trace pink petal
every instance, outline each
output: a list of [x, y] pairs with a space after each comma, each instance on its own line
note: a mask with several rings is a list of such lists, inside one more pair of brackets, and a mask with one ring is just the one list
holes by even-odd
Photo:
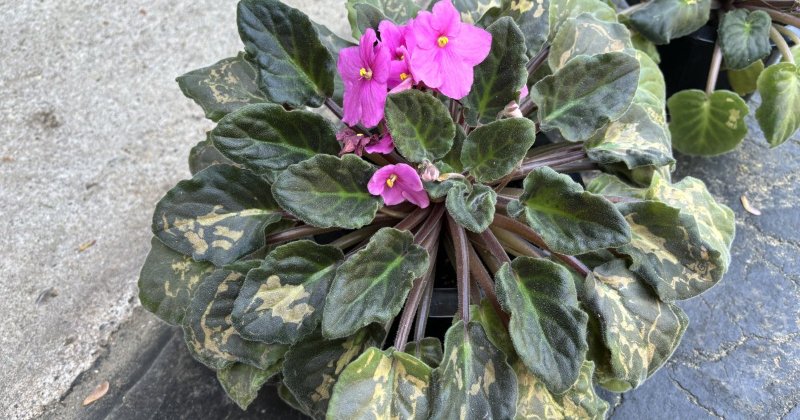
[[439, 57], [444, 50], [437, 47], [436, 49], [419, 49], [415, 50], [411, 58], [411, 64], [410, 69], [415, 80], [423, 83], [432, 88], [438, 88], [442, 83], [442, 71]]
[[441, 0], [435, 4], [432, 10], [433, 16], [431, 23], [432, 27], [439, 31], [439, 36], [444, 35], [450, 37], [457, 37], [462, 29], [460, 14], [456, 8], [455, 8], [450, 0]]
[[349, 125], [357, 125], [361, 117], [361, 99], [360, 101], [362, 83], [360, 80], [353, 83], [346, 83], [343, 96], [343, 114], [342, 121]]
[[386, 83], [390, 75], [391, 68], [390, 65], [392, 61], [391, 58], [391, 51], [385, 46], [379, 44], [375, 49], [375, 54], [372, 61], [368, 64], [373, 73], [371, 81], [381, 83]]
[[394, 172], [398, 178], [396, 186], [399, 186], [406, 190], [417, 191], [423, 189], [423, 185], [417, 172], [414, 168], [406, 164], [401, 163], [394, 165]]
[[404, 81], [396, 86], [392, 89], [389, 92], [390, 95], [408, 90], [412, 88], [414, 82], [413, 77], [409, 77]]
[[529, 95], [529, 90], [527, 86], [528, 85], [523, 85], [520, 91], [519, 98], [518, 102], [520, 102]]
[[417, 191], [413, 191], [403, 190], [402, 194], [405, 199], [421, 208], [427, 208], [430, 203], [428, 195], [425, 190]]
[[375, 32], [372, 28], [368, 28], [362, 36], [359, 43], [359, 47], [360, 55], [362, 63], [366, 65], [372, 62], [375, 54], [374, 50], [374, 46], [377, 41], [377, 37]]
[[459, 35], [451, 39], [446, 48], [452, 50], [459, 58], [472, 66], [478, 65], [488, 56], [491, 46], [492, 38], [489, 32], [477, 27], [466, 24], [461, 24], [462, 29]]
[[474, 74], [473, 67], [458, 59], [451, 50], [445, 49], [444, 54], [441, 54], [442, 60], [441, 68], [446, 69], [446, 75], [442, 78], [442, 83], [438, 88], [442, 94], [453, 99], [459, 100], [467, 95], [471, 89], [473, 82]]
[[[382, 20], [379, 25], [379, 30], [382, 44], [386, 46], [393, 53], [400, 47], [405, 45], [405, 37], [406, 27], [398, 25], [389, 20]], [[391, 59], [400, 59], [395, 54]]]
[[349, 82], [355, 81], [361, 78], [360, 74], [360, 70], [363, 66], [361, 62], [359, 46], [345, 48], [340, 51], [337, 66], [338, 70], [343, 80]]
[[373, 195], [382, 195], [386, 186], [386, 181], [394, 172], [394, 165], [387, 165], [377, 170], [372, 176], [368, 184], [368, 191]]
[[410, 33], [409, 37], [417, 41], [412, 44], [407, 41], [407, 45], [414, 45], [419, 48], [426, 49], [431, 49], [438, 48], [437, 40], [440, 35], [439, 31], [433, 28], [432, 23], [433, 15], [429, 12], [425, 11], [421, 11], [414, 20], [412, 28], [409, 32]]
[[410, 78], [410, 73], [409, 67], [406, 61], [392, 60], [390, 68], [391, 68], [387, 82], [388, 87], [391, 89], [402, 83], [403, 81], [400, 76], [404, 73]]
[[360, 102], [361, 106], [361, 120], [365, 126], [370, 127], [377, 126], [384, 117], [384, 109], [387, 95], [388, 95], [386, 83], [380, 83], [373, 81], [369, 81], [362, 86]]
[[377, 143], [371, 145], [367, 145], [364, 150], [368, 153], [372, 153], [385, 154], [391, 153], [394, 149], [394, 145], [393, 140], [390, 134], [386, 133], [379, 139]]
[[394, 205], [399, 204], [405, 201], [404, 192], [402, 189], [395, 186], [394, 188], [386, 188], [381, 196], [382, 196], [385, 204], [388, 205]]

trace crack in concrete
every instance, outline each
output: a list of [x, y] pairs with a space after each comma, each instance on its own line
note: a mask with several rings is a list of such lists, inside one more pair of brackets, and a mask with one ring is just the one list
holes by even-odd
[[724, 417], [718, 414], [714, 409], [701, 404], [700, 399], [694, 393], [679, 382], [673, 375], [668, 373], [668, 376], [673, 384], [683, 392], [686, 396], [688, 401], [694, 405], [704, 410], [708, 414], [714, 417], [719, 419], [724, 420]]

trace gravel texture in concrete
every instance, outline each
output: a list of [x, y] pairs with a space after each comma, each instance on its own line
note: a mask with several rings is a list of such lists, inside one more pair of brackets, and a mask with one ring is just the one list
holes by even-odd
[[[135, 279], [149, 247], [150, 220], [155, 202], [180, 179], [188, 176], [186, 159], [189, 148], [204, 137], [211, 124], [204, 120], [201, 109], [183, 97], [174, 79], [177, 75], [236, 54], [241, 48], [235, 24], [235, 0], [151, 1], [24, 0], [0, 2], [0, 199], [0, 288], [3, 294], [0, 319], [0, 418], [34, 418], [48, 406], [61, 400], [80, 373], [90, 368], [107, 344], [107, 340], [137, 305]], [[342, 0], [286, 0], [291, 5], [305, 9], [312, 18], [341, 33], [346, 24]]]

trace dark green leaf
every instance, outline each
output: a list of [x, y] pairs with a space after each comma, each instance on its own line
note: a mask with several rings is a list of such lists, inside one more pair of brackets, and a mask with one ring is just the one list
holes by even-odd
[[587, 315], [579, 307], [574, 281], [566, 268], [547, 260], [519, 256], [511, 264], [505, 263], [496, 275], [497, 296], [501, 304], [511, 315], [509, 331], [517, 353], [529, 370], [542, 380], [551, 392], [560, 394], [568, 390], [577, 380], [587, 352], [586, 333]]
[[625, 26], [615, 22], [609, 22], [601, 20], [589, 13], [583, 13], [576, 17], [565, 20], [552, 42], [548, 57], [549, 66], [555, 71], [564, 66], [569, 60], [580, 55], [593, 55], [612, 52], [624, 52], [633, 56], [633, 48], [628, 30]]
[[413, 235], [409, 232], [384, 227], [372, 236], [367, 246], [357, 252], [338, 267], [325, 304], [322, 325], [323, 335], [329, 338], [344, 337], [373, 322], [387, 324], [400, 310], [412, 285], [413, 280], [423, 275], [429, 264], [427, 251], [413, 242]]
[[338, 266], [344, 256], [337, 247], [320, 245], [310, 241], [302, 240], [283, 245], [275, 249], [265, 258], [260, 267], [249, 272], [239, 295], [235, 303], [232, 315], [233, 322], [240, 334], [247, 339], [269, 343], [293, 344], [303, 337], [311, 333], [319, 324], [328, 289]]
[[622, 162], [629, 169], [651, 165], [660, 166], [674, 164], [669, 131], [665, 127], [654, 122], [644, 108], [634, 103], [622, 117], [600, 129], [586, 144], [586, 151], [589, 158], [601, 164], [611, 164]]
[[205, 276], [209, 275], [214, 269], [212, 264], [205, 262], [197, 262], [186, 256], [172, 250], [154, 237], [151, 241], [151, 249], [145, 261], [141, 271], [138, 283], [140, 301], [143, 307], [171, 325], [180, 325], [195, 290]]
[[633, 56], [619, 52], [612, 52], [593, 56], [579, 56], [574, 58], [552, 75], [544, 78], [534, 85], [531, 91], [531, 96], [534, 102], [539, 105], [538, 115], [543, 130], [558, 130], [565, 139], [572, 141], [582, 141], [587, 139], [602, 126], [620, 117], [630, 106], [637, 88], [639, 75], [639, 63]]
[[413, 0], [347, 0], [346, 4], [348, 15], [348, 20], [352, 30], [352, 34], [355, 39], [360, 39], [363, 33], [363, 26], [359, 25], [359, 20], [358, 5], [366, 5], [371, 6], [387, 18], [398, 24], [403, 24], [409, 19], [415, 17], [420, 8]]
[[445, 105], [430, 94], [426, 94], [418, 90], [408, 90], [397, 94], [389, 95], [386, 102], [385, 113], [387, 124], [395, 145], [400, 153], [411, 162], [421, 162], [426, 159], [432, 161], [446, 155], [452, 147], [455, 134], [455, 125]]
[[800, 127], [800, 67], [790, 63], [779, 63], [768, 67], [758, 78], [758, 91], [761, 96], [761, 104], [756, 111], [756, 118], [767, 140], [772, 147], [782, 144], [794, 134]]
[[266, 381], [280, 371], [282, 366], [281, 363], [277, 363], [267, 369], [261, 369], [245, 364], [239, 363], [235, 363], [218, 371], [217, 376], [218, 380], [227, 394], [242, 410], [246, 410], [249, 405], [254, 401], [257, 396], [259, 391]]
[[510, 17], [503, 17], [490, 25], [487, 30], [492, 36], [492, 43], [489, 56], [474, 69], [474, 81], [471, 91], [462, 101], [466, 110], [466, 119], [472, 125], [487, 124], [496, 120], [499, 113], [512, 101], [518, 101], [520, 89], [526, 84], [528, 74], [526, 68], [527, 59], [524, 37], [520, 29]]
[[452, 177], [440, 182], [438, 181], [422, 182], [431, 199], [438, 199], [447, 196], [450, 190], [458, 187], [459, 189], [467, 192], [471, 190], [471, 186], [465, 178], [461, 177]]
[[744, 120], [750, 110], [742, 98], [734, 92], [723, 90], [715, 91], [709, 97], [704, 91], [693, 89], [678, 92], [671, 97], [667, 103], [671, 117], [669, 128], [672, 137], [673, 147], [682, 153], [692, 155], [713, 156], [728, 152], [736, 148], [742, 141], [747, 133], [747, 126]]
[[447, 195], [446, 204], [447, 210], [454, 220], [467, 229], [476, 233], [480, 233], [487, 229], [493, 220], [495, 211], [495, 207], [497, 200], [497, 194], [491, 187], [480, 184], [475, 184], [472, 188], [468, 188], [464, 185], [450, 190]]
[[727, 74], [728, 80], [733, 90], [738, 94], [743, 96], [755, 92], [757, 89], [757, 81], [761, 73], [764, 71], [765, 67], [762, 60], [757, 60], [749, 66], [740, 70], [735, 70], [731, 69], [727, 70]]
[[[341, 38], [324, 25], [311, 21], [314, 27], [320, 40], [335, 60], [338, 60], [340, 49], [351, 47], [355, 45], [351, 42]], [[337, 70], [334, 75], [334, 90], [333, 99], [337, 104], [342, 105], [343, 101], [344, 84], [340, 74]]]
[[431, 394], [432, 400], [431, 418], [440, 419], [453, 419], [457, 418], [465, 420], [494, 418], [499, 419], [508, 419], [514, 416], [517, 397], [517, 383], [516, 376], [506, 361], [505, 355], [490, 342], [480, 324], [472, 322], [467, 325], [461, 319], [446, 332], [443, 364], [433, 371]]
[[608, 351], [609, 360], [595, 361], [600, 363], [595, 374], [602, 386], [619, 392], [636, 387], [663, 365], [677, 347], [688, 324], [688, 319], [681, 309], [675, 305], [661, 302], [645, 284], [625, 268], [625, 263], [619, 259], [596, 268], [586, 279], [586, 304], [599, 322], [603, 342]]
[[726, 66], [730, 69], [743, 69], [769, 55], [772, 49], [769, 38], [772, 21], [769, 15], [761, 10], [751, 11], [744, 9], [734, 9], [723, 14], [718, 30], [720, 43]]
[[351, 419], [364, 418], [387, 419], [428, 419], [429, 407], [428, 387], [430, 382], [431, 368], [417, 358], [391, 348], [382, 352], [379, 348], [371, 347], [343, 370], [334, 387], [327, 414], [328, 419]]
[[534, 143], [537, 133], [535, 124], [530, 120], [523, 118], [512, 118], [501, 120], [479, 127], [471, 132], [467, 137], [462, 148], [461, 159], [465, 168], [479, 182], [489, 182], [500, 179], [512, 172], [521, 162], [525, 155]]
[[311, 418], [311, 415], [308, 408], [301, 404], [288, 388], [282, 381], [278, 387], [277, 393], [281, 400], [291, 407]]
[[312, 112], [300, 110], [286, 111], [282, 106], [273, 104], [257, 104], [244, 107], [224, 117], [209, 135], [216, 148], [229, 159], [244, 166], [258, 174], [277, 173], [284, 170], [289, 166], [320, 154], [339, 154], [340, 145], [336, 139], [335, 129], [325, 118]]
[[695, 31], [708, 22], [710, 10], [711, 0], [651, 0], [645, 6], [633, 13], [630, 18], [630, 22], [635, 29], [647, 38], [659, 45], [668, 43], [672, 39], [687, 35]]
[[282, 358], [288, 347], [280, 345], [270, 345], [246, 340], [242, 338], [231, 323], [231, 314], [235, 300], [245, 277], [243, 269], [222, 268], [216, 271], [204, 279], [202, 283], [197, 289], [188, 308], [183, 323], [184, 337], [190, 351], [197, 360], [213, 369], [222, 369], [236, 362], [244, 363], [262, 369], [268, 369]]
[[452, 147], [448, 153], [441, 159], [441, 162], [445, 163], [451, 167], [453, 172], [463, 172], [463, 165], [460, 158], [463, 145], [466, 138], [466, 134], [464, 130], [460, 125], [456, 125], [456, 132]]
[[593, 381], [594, 365], [591, 361], [585, 361], [581, 367], [577, 382], [567, 391], [563, 394], [559, 395], [549, 392], [542, 381], [529, 371], [520, 360], [512, 365], [518, 378], [519, 388], [519, 394], [516, 417], [517, 420], [552, 419], [582, 419], [603, 420], [609, 404], [595, 393]]
[[505, 354], [509, 363], [517, 357], [511, 338], [503, 322], [493, 306], [487, 299], [483, 299], [478, 306], [474, 304], [470, 306], [470, 321], [481, 324], [490, 342]]
[[221, 164], [236, 165], [235, 163], [228, 159], [218, 150], [214, 146], [210, 139], [206, 139], [195, 145], [190, 151], [188, 160], [191, 174], [194, 175], [212, 165]]
[[270, 185], [251, 171], [227, 165], [214, 165], [198, 173], [190, 180], [181, 181], [162, 198], [157, 205], [153, 216], [152, 231], [167, 246], [186, 255], [191, 255], [196, 261], [209, 261], [220, 267], [265, 246], [265, 229], [281, 220], [280, 209], [270, 193]]
[[360, 330], [351, 337], [333, 340], [326, 340], [317, 332], [292, 346], [286, 354], [284, 359], [283, 368], [284, 383], [299, 406], [313, 418], [324, 418], [327, 410], [333, 387], [342, 371], [363, 352], [368, 348], [381, 345], [386, 333], [382, 326], [374, 324]]
[[430, 367], [435, 368], [439, 366], [443, 357], [442, 343], [438, 338], [432, 337], [426, 337], [418, 342], [414, 341], [408, 343], [405, 347], [404, 352], [414, 356]]
[[240, 53], [235, 57], [224, 59], [211, 66], [192, 71], [177, 78], [178, 83], [184, 95], [193, 100], [202, 107], [207, 118], [216, 121], [228, 114], [245, 105], [256, 103], [267, 102], [267, 98], [259, 89], [257, 81], [257, 71], [254, 63], [246, 58], [245, 53]]
[[283, 104], [298, 108], [306, 105], [316, 107], [322, 105], [324, 99], [332, 96], [334, 92], [335, 61], [318, 37], [315, 28], [305, 14], [276, 0], [240, 0], [238, 7], [238, 14], [237, 18], [240, 36], [245, 45], [246, 51], [254, 58], [258, 68], [260, 88], [272, 102]]
[[540, 51], [548, 39], [550, 28], [549, 10], [550, 8], [550, 0], [518, 0], [514, 1], [505, 1], [504, 14], [512, 17], [518, 24], [524, 36], [528, 56], [533, 57]]
[[582, 186], [574, 181], [568, 175], [559, 174], [548, 167], [534, 169], [525, 179], [523, 185], [524, 191], [518, 200], [512, 201], [508, 206], [508, 214], [516, 218], [524, 215], [526, 223], [537, 231], [549, 248], [555, 252], [571, 255], [576, 255], [599, 249], [622, 246], [630, 241], [630, 230], [624, 218], [612, 203], [600, 196], [584, 191]]
[[356, 28], [353, 28], [354, 33], [357, 29], [360, 34], [366, 33], [366, 30], [371, 28], [377, 32], [380, 22], [387, 19], [385, 15], [377, 8], [369, 4], [363, 3], [358, 3], [352, 6], [356, 14]]
[[372, 165], [351, 153], [340, 158], [329, 155], [318, 155], [290, 167], [278, 176], [273, 186], [275, 198], [282, 208], [306, 223], [320, 227], [337, 227], [356, 229], [368, 224], [374, 219], [376, 213], [382, 202], [381, 198], [370, 194], [367, 189], [367, 185], [375, 169]]

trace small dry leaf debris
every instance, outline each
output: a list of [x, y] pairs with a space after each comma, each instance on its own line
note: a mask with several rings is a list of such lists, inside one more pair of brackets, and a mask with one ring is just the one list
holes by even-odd
[[82, 404], [84, 406], [91, 404], [103, 397], [108, 391], [110, 385], [108, 381], [103, 381], [96, 387], [94, 389], [84, 400]]
[[754, 215], [759, 216], [762, 214], [760, 210], [752, 206], [746, 196], [742, 195], [740, 198], [742, 204], [745, 210], [750, 213]]
[[79, 246], [77, 249], [78, 252], [83, 252], [94, 245], [95, 245], [96, 241], [96, 240], [93, 239], [80, 245]]

